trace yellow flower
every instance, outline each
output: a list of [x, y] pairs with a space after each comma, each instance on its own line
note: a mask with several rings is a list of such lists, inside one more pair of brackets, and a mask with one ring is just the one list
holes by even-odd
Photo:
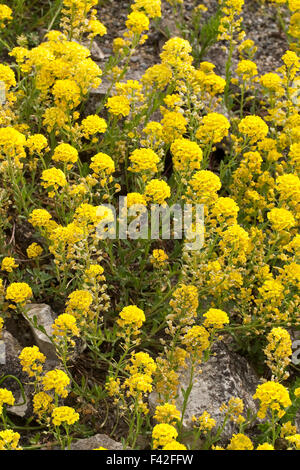
[[265, 138], [268, 133], [268, 126], [259, 116], [251, 115], [252, 116], [247, 116], [241, 120], [238, 126], [239, 132], [247, 137], [250, 141], [250, 143], [254, 143]]
[[173, 162], [175, 170], [180, 171], [184, 173], [189, 173], [195, 170], [199, 170], [203, 156], [202, 150], [200, 148], [197, 143], [183, 138], [176, 139], [172, 144], [170, 149], [173, 156]]
[[[21, 447], [18, 447], [20, 437], [21, 437], [19, 433], [12, 431], [14, 430], [6, 429], [8, 430], [0, 431], [0, 450], [21, 450]], [[0, 15], [1, 13], [1, 7], [0, 9]]]
[[134, 11], [128, 15], [126, 23], [127, 28], [136, 34], [142, 34], [142, 32], [147, 31], [148, 31], [149, 27], [149, 19], [146, 15], [142, 13], [137, 11]]
[[239, 207], [233, 199], [229, 197], [219, 197], [214, 204], [211, 210], [212, 216], [216, 218], [216, 219], [220, 224], [225, 222], [229, 225], [233, 225], [236, 224], [237, 216], [239, 211]]
[[76, 411], [72, 408], [67, 406], [61, 406], [53, 409], [52, 414], [52, 421], [55, 426], [59, 426], [62, 424], [72, 425], [73, 424], [79, 420], [79, 414], [75, 412]]
[[242, 77], [244, 81], [253, 77], [258, 73], [256, 64], [253, 62], [249, 60], [241, 60], [238, 64], [236, 71], [237, 75], [243, 76]]
[[150, 260], [153, 265], [157, 267], [161, 267], [164, 266], [169, 258], [165, 251], [160, 249], [157, 249], [153, 250]]
[[159, 405], [157, 406], [155, 411], [154, 418], [158, 423], [165, 423], [169, 424], [174, 425], [174, 423], [180, 419], [181, 414], [174, 404], [166, 403], [163, 405]]
[[268, 364], [272, 371], [278, 367], [282, 370], [290, 363], [290, 358], [288, 357], [292, 355], [292, 343], [290, 335], [287, 330], [280, 327], [276, 327], [278, 328], [273, 328], [267, 337], [268, 344], [264, 351], [268, 359], [267, 365]]
[[125, 381], [123, 385], [124, 389], [126, 387], [129, 389], [127, 393], [127, 396], [134, 396], [139, 395], [142, 393], [146, 395], [152, 392], [152, 379], [151, 375], [147, 374], [135, 373], [137, 374], [131, 374], [131, 376], [127, 379]]
[[203, 117], [201, 124], [196, 133], [196, 138], [200, 140], [204, 144], [212, 143], [215, 144], [219, 142], [228, 135], [229, 127], [230, 129], [230, 124], [227, 118], [221, 114], [217, 113], [210, 113]]
[[198, 290], [196, 286], [190, 285], [181, 284], [174, 292], [171, 300], [170, 301], [170, 305], [175, 312], [181, 314], [183, 313], [185, 317], [189, 314], [194, 317], [196, 316], [199, 303], [198, 298]]
[[76, 290], [69, 295], [68, 298], [66, 310], [66, 313], [73, 314], [77, 318], [81, 316], [81, 315], [86, 316], [93, 301], [93, 296], [89, 291], [83, 290]]
[[55, 370], [48, 371], [44, 376], [42, 380], [43, 387], [45, 391], [48, 391], [53, 389], [56, 394], [59, 395], [64, 398], [67, 397], [68, 393], [67, 388], [70, 383], [70, 380], [66, 373], [61, 370], [57, 369], [53, 369]]
[[195, 200], [200, 204], [210, 204], [217, 199], [217, 191], [219, 191], [221, 187], [221, 182], [219, 177], [212, 172], [208, 170], [200, 170], [195, 173], [189, 182], [188, 195]]
[[20, 265], [16, 264], [14, 257], [4, 257], [1, 264], [1, 270], [10, 273], [14, 271], [12, 270], [16, 268]]
[[[42, 173], [41, 179], [43, 180], [42, 186], [45, 188], [51, 188], [55, 190], [56, 190], [60, 187], [63, 187], [67, 185], [67, 181], [65, 175], [60, 169], [54, 168], [49, 168], [51, 169], [44, 170]], [[52, 197], [52, 192], [48, 194], [50, 195], [51, 194]]]
[[295, 397], [298, 398], [300, 397], [300, 387], [299, 387], [295, 389], [294, 392]]
[[[0, 81], [4, 82], [5, 86], [5, 90], [8, 91], [11, 87], [16, 86], [16, 81], [14, 72], [9, 66], [2, 64], [0, 64]], [[1, 19], [0, 17], [0, 21], [1, 23]], [[1, 9], [1, 4], [0, 7]], [[1, 12], [0, 15], [1, 17]]]
[[105, 133], [107, 126], [106, 121], [102, 118], [101, 118], [97, 115], [90, 115], [81, 122], [81, 127], [84, 137], [88, 139], [91, 136], [93, 136], [99, 133]]
[[284, 438], [285, 436], [289, 436], [295, 434], [297, 431], [297, 427], [293, 425], [292, 425], [291, 421], [287, 421], [287, 422], [282, 424], [281, 428], [280, 437]]
[[253, 445], [251, 441], [248, 437], [241, 433], [237, 433], [239, 434], [234, 434], [228, 446], [227, 447], [228, 450], [252, 450], [254, 449]]
[[129, 158], [131, 162], [131, 167], [129, 167], [130, 170], [137, 173], [140, 172], [145, 172], [154, 173], [158, 171], [157, 165], [160, 160], [157, 154], [151, 149], [141, 148], [142, 149], [137, 149], [132, 152]]
[[167, 445], [174, 440], [176, 440], [178, 433], [175, 427], [168, 424], [162, 423], [154, 426], [152, 433], [153, 443], [153, 449], [157, 449], [157, 448], [166, 446]]
[[145, 316], [144, 312], [135, 305], [129, 305], [131, 306], [124, 307], [120, 313], [119, 315], [120, 317], [117, 321], [117, 322], [120, 327], [127, 326], [131, 326], [135, 328], [140, 328], [145, 321]]
[[27, 283], [11, 283], [7, 288], [6, 295], [6, 299], [14, 302], [18, 304], [25, 304], [26, 301], [32, 297], [33, 293], [32, 294], [32, 290], [30, 287]]
[[173, 440], [169, 442], [164, 446], [163, 445], [162, 450], [178, 450], [176, 451], [183, 450], [187, 450], [186, 446], [183, 444], [182, 444], [175, 440]]
[[11, 391], [10, 391], [5, 388], [0, 388], [0, 415], [2, 414], [3, 410], [3, 406], [4, 404], [8, 405], [13, 406], [15, 402], [15, 400]]
[[212, 418], [208, 412], [204, 411], [204, 413], [196, 419], [194, 420], [196, 424], [196, 427], [200, 429], [201, 431], [205, 433], [212, 430], [213, 426], [214, 428], [216, 424], [216, 421]]
[[262, 86], [271, 91], [276, 92], [283, 92], [282, 81], [279, 75], [275, 73], [268, 73], [260, 77], [260, 82]]
[[263, 284], [261, 288], [258, 289], [261, 296], [265, 299], [269, 300], [269, 301], [282, 299], [284, 288], [284, 287], [279, 281], [272, 279], [267, 279]]
[[90, 267], [85, 270], [85, 273], [86, 277], [85, 281], [88, 282], [92, 280], [103, 280], [106, 278], [103, 276], [104, 271], [103, 267], [101, 265], [93, 264], [94, 265], [90, 265]]
[[34, 395], [33, 400], [33, 409], [35, 414], [40, 418], [42, 418], [42, 417], [50, 412], [53, 406], [52, 403], [53, 403], [53, 399], [51, 396], [44, 392], [39, 392]]
[[185, 118], [181, 113], [173, 111], [165, 113], [163, 118], [161, 122], [162, 128], [162, 134], [163, 138], [166, 143], [172, 143], [175, 139], [179, 138], [186, 132], [187, 122]]
[[116, 116], [121, 116], [125, 117], [129, 115], [130, 111], [130, 103], [129, 99], [125, 96], [115, 96], [108, 98], [107, 103], [105, 106], [107, 107], [110, 113]]
[[300, 450], [300, 434], [293, 434], [295, 435], [286, 437], [286, 440], [290, 442], [290, 443], [295, 445], [293, 446], [298, 450]]
[[73, 315], [65, 313], [58, 316], [55, 320], [54, 324], [52, 325], [53, 331], [53, 335], [56, 336], [66, 336], [69, 334], [76, 336], [79, 336], [79, 330], [76, 324], [76, 319]]
[[274, 445], [272, 445], [268, 443], [264, 443], [259, 445], [258, 446], [256, 450], [275, 450], [273, 446]]
[[81, 98], [81, 92], [80, 88], [74, 80], [68, 79], [63, 80], [57, 80], [54, 85], [52, 91], [55, 101], [56, 106], [66, 108], [72, 109], [76, 107], [80, 104]]
[[161, 17], [161, 0], [135, 0], [131, 7], [134, 11], [137, 11], [142, 10], [151, 18]]
[[171, 190], [169, 186], [165, 181], [157, 179], [154, 179], [147, 183], [145, 190], [145, 195], [148, 200], [152, 202], [150, 203], [155, 203], [161, 205], [165, 203], [165, 199], [169, 198], [171, 195]]
[[219, 244], [224, 253], [228, 256], [233, 252], [237, 254], [236, 261], [243, 261], [246, 259], [245, 255], [249, 252], [250, 246], [250, 242], [249, 235], [239, 224], [234, 224], [224, 231], [222, 235], [222, 239]]
[[22, 366], [22, 370], [27, 373], [31, 377], [33, 377], [41, 374], [43, 368], [42, 364], [46, 361], [46, 355], [42, 354], [37, 346], [30, 347], [25, 347], [19, 355], [19, 359]]
[[52, 160], [65, 163], [74, 164], [78, 159], [78, 152], [75, 148], [68, 144], [64, 143], [62, 143], [55, 148], [54, 153], [52, 157]]
[[288, 6], [291, 11], [294, 12], [298, 10], [300, 10], [300, 1], [298, 0], [288, 0]]
[[273, 208], [267, 215], [268, 219], [271, 223], [274, 230], [280, 232], [284, 230], [287, 230], [295, 226], [295, 220], [292, 213], [289, 211], [283, 208]]
[[204, 325], [205, 327], [210, 328], [223, 329], [225, 324], [229, 324], [229, 318], [226, 312], [223, 311], [219, 309], [210, 308], [203, 316], [205, 318]]
[[105, 26], [98, 20], [89, 20], [88, 24], [89, 38], [89, 39], [93, 39], [94, 37], [98, 35], [101, 36], [105, 35], [107, 32], [107, 30]]
[[285, 413], [285, 409], [292, 404], [290, 399], [288, 390], [284, 386], [279, 383], [270, 381], [262, 384], [258, 386], [254, 395], [253, 398], [260, 400], [260, 408], [257, 416], [261, 419], [265, 418], [268, 408], [277, 413], [279, 418], [283, 417]]
[[48, 150], [48, 142], [45, 136], [41, 134], [34, 134], [27, 139], [26, 146], [29, 150], [29, 153], [32, 154], [37, 153], [39, 156], [44, 151]]
[[[142, 77], [141, 82], [147, 87], [151, 86], [156, 88], [160, 90], [163, 90], [172, 78], [172, 71], [170, 67], [166, 64], [156, 64], [153, 66], [148, 68]], [[158, 122], [155, 126], [157, 127]], [[150, 122], [149, 124], [145, 127], [149, 126]]]
[[3, 28], [5, 27], [5, 21], [9, 22], [13, 19], [12, 12], [11, 8], [10, 8], [5, 4], [0, 4], [0, 27]]
[[100, 152], [91, 158], [91, 162], [90, 167], [94, 172], [93, 176], [97, 178], [100, 174], [103, 177], [109, 175], [111, 175], [115, 170], [115, 166], [114, 162], [110, 156], [104, 153]]
[[207, 330], [203, 326], [195, 325], [190, 328], [184, 336], [182, 340], [182, 343], [187, 346], [187, 350], [192, 353], [197, 353], [199, 359], [201, 359], [203, 351], [209, 348], [210, 344], [209, 339], [209, 334]]
[[34, 228], [35, 227], [48, 227], [55, 222], [50, 219], [52, 219], [52, 215], [45, 209], [34, 209], [31, 213], [29, 218], [28, 220]]
[[280, 194], [280, 197], [283, 201], [292, 202], [294, 201], [300, 203], [300, 181], [299, 177], [295, 174], [286, 174], [279, 176], [276, 180], [276, 188]]
[[190, 43], [186, 40], [179, 37], [173, 37], [164, 44], [162, 53], [160, 55], [161, 60], [163, 64], [167, 64], [175, 69], [179, 73], [181, 73], [188, 69], [191, 64], [192, 64], [193, 58], [190, 54], [192, 50]]
[[128, 193], [126, 197], [127, 204], [127, 208], [129, 208], [134, 205], [139, 205], [146, 206], [147, 204], [145, 197], [145, 196], [139, 193], [134, 192], [132, 193]]
[[27, 249], [26, 251], [28, 258], [33, 258], [38, 257], [42, 254], [43, 250], [43, 248], [39, 245], [36, 243], [32, 243]]

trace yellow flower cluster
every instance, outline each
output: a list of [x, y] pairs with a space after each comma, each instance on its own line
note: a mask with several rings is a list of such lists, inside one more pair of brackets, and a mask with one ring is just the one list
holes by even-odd
[[9, 7], [5, 4], [0, 4], [0, 26], [2, 29], [5, 28], [5, 24], [6, 22], [10, 22], [13, 18], [12, 13], [13, 13], [10, 7]]
[[165, 251], [160, 249], [157, 249], [153, 250], [150, 261], [156, 267], [165, 267], [169, 258]]
[[129, 170], [137, 173], [141, 173], [152, 174], [158, 171], [157, 165], [160, 160], [157, 154], [151, 149], [141, 148], [143, 149], [137, 149], [133, 151], [129, 158], [131, 163]]
[[9, 273], [13, 272], [13, 270], [19, 266], [13, 257], [4, 257], [1, 264], [1, 270]]
[[152, 203], [161, 205], [165, 204], [165, 200], [171, 196], [171, 190], [169, 186], [165, 181], [157, 179], [152, 179], [152, 180], [148, 182], [145, 188], [145, 195], [148, 201]]
[[285, 370], [289, 364], [291, 360], [290, 356], [292, 355], [292, 342], [288, 331], [280, 327], [272, 328], [271, 332], [268, 334], [267, 339], [268, 343], [264, 351], [267, 358], [266, 362], [272, 372], [274, 377], [278, 380], [283, 380], [287, 378], [289, 374]]
[[14, 396], [13, 396], [12, 392], [8, 390], [5, 388], [0, 388], [0, 416], [3, 412], [3, 404], [13, 406], [15, 402]]
[[0, 450], [21, 450], [21, 447], [19, 446], [20, 434], [10, 429], [6, 429], [8, 430], [0, 431]]
[[53, 409], [52, 414], [52, 421], [54, 425], [54, 426], [67, 425], [72, 425], [79, 420], [79, 414], [75, 412], [76, 411], [72, 408], [67, 406], [61, 406]]
[[38, 257], [43, 253], [43, 249], [41, 246], [34, 242], [26, 249], [26, 251], [28, 258], [34, 258]]
[[204, 326], [207, 328], [220, 329], [224, 328], [224, 324], [229, 324], [229, 319], [227, 313], [219, 309], [210, 308], [203, 316], [205, 318], [204, 322]]
[[53, 335], [56, 336], [64, 337], [69, 335], [70, 334], [74, 336], [79, 336], [79, 330], [76, 323], [76, 318], [72, 315], [65, 313], [60, 315], [59, 315], [54, 322], [52, 326], [53, 330]]
[[59, 369], [56, 369], [46, 372], [42, 379], [42, 384], [45, 391], [53, 390], [55, 394], [56, 394], [64, 398], [67, 397], [68, 393], [67, 387], [69, 386], [70, 380], [66, 373]]
[[105, 120], [97, 115], [90, 115], [83, 119], [81, 123], [81, 127], [83, 134], [86, 139], [88, 139], [92, 136], [94, 136], [99, 133], [105, 133], [107, 129], [107, 124]]
[[28, 299], [30, 299], [33, 295], [31, 287], [26, 283], [13, 283], [8, 286], [6, 292], [6, 299], [14, 302], [17, 304], [24, 305]]
[[262, 419], [265, 418], [266, 414], [269, 409], [276, 413], [279, 418], [283, 417], [285, 413], [285, 409], [291, 405], [291, 401], [290, 399], [288, 390], [282, 385], [276, 382], [270, 381], [262, 384], [258, 386], [253, 398], [260, 400], [260, 408], [258, 413], [258, 417]]
[[154, 418], [158, 423], [166, 423], [172, 425], [174, 425], [180, 418], [181, 414], [174, 404], [166, 403], [165, 404], [157, 406], [155, 411]]
[[130, 305], [123, 308], [119, 315], [120, 318], [116, 321], [120, 327], [125, 327], [135, 329], [139, 329], [145, 321], [145, 315], [143, 311], [135, 305]]
[[163, 423], [154, 426], [152, 433], [153, 443], [153, 449], [157, 449], [165, 446], [177, 438], [178, 434], [178, 433], [175, 427], [169, 424]]
[[43, 365], [46, 360], [46, 356], [41, 352], [37, 346], [33, 346], [31, 347], [27, 347], [23, 348], [22, 352], [20, 353], [19, 358], [23, 371], [27, 373], [31, 377], [39, 377], [43, 369]]
[[221, 114], [217, 113], [210, 113], [202, 118], [201, 124], [196, 133], [196, 138], [200, 140], [202, 145], [209, 144], [207, 143], [215, 144], [221, 142], [222, 139], [228, 135], [229, 127], [230, 129], [230, 124], [227, 118]]
[[182, 138], [180, 139], [176, 139], [172, 144], [170, 149], [173, 156], [173, 162], [175, 170], [188, 174], [194, 170], [200, 170], [203, 155], [202, 151], [196, 142], [193, 142], [187, 139]]

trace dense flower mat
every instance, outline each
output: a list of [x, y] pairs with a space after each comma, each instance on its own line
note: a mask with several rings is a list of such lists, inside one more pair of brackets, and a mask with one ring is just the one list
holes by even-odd
[[[25, 34], [14, 37], [14, 6], [0, 5], [1, 44], [8, 58], [0, 64], [1, 97], [0, 118], [0, 161], [1, 331], [12, 318], [18, 324], [23, 318], [40, 328], [27, 314], [29, 302], [49, 304], [57, 314], [49, 339], [54, 345], [60, 363], [49, 371], [45, 354], [35, 345], [25, 346], [18, 358], [26, 376], [32, 392], [32, 416], [19, 428], [9, 410], [16, 400], [6, 383], [7, 377], [0, 377], [0, 449], [42, 448], [48, 441], [66, 450], [74, 439], [94, 435], [99, 409], [115, 420], [109, 432], [113, 438], [119, 423], [123, 424], [122, 445], [138, 450], [141, 435], [150, 449], [188, 449], [270, 450], [278, 448], [300, 449], [300, 435], [294, 421], [300, 402], [299, 366], [292, 362], [292, 336], [299, 327], [300, 242], [299, 227], [300, 190], [299, 41], [300, 0], [274, 0], [273, 5], [289, 45], [275, 71], [263, 74], [257, 68], [254, 58], [260, 47], [246, 37], [242, 27], [243, 0], [222, 0], [207, 32], [227, 58], [225, 70], [218, 76], [213, 63], [199, 59], [194, 48], [197, 29], [201, 27], [206, 7], [195, 2], [192, 27], [184, 28], [184, 0], [168, 0], [183, 34], [165, 41], [158, 63], [148, 68], [139, 80], [126, 79], [132, 54], [146, 42], [150, 29], [158, 26], [161, 15], [161, 0], [134, 0], [121, 33], [113, 42], [113, 54], [100, 69], [89, 53], [94, 41], [106, 34], [106, 27], [97, 19], [96, 0], [64, 0], [55, 2], [43, 40], [31, 45]], [[251, 362], [262, 378], [253, 397], [259, 410], [246, 410], [239, 396], [222, 405], [223, 421], [218, 423], [207, 411], [193, 419], [188, 433], [183, 423], [195, 372], [209, 359], [214, 342], [230, 339], [235, 348]], [[107, 204], [118, 207], [119, 195], [126, 199], [129, 222], [134, 219], [130, 209], [138, 205], [140, 215], [156, 203], [168, 208], [174, 204], [204, 205], [204, 226], [195, 222], [183, 239], [149, 238], [129, 240], [98, 235], [101, 222], [114, 220], [114, 212]], [[176, 400], [183, 368], [190, 372], [190, 385], [184, 392], [184, 404], [179, 410]], [[87, 112], [92, 95], [104, 80], [109, 82], [106, 95], [100, 95], [92, 113]], [[221, 435], [227, 422], [234, 422], [236, 431], [226, 443]], [[203, 247], [188, 250], [188, 244], [198, 235], [204, 235]], [[157, 396], [156, 409], [150, 412], [148, 398], [153, 390]], [[86, 368], [79, 374], [76, 365], [78, 355]], [[22, 2], [13, 0], [17, 12]], [[233, 66], [233, 57], [238, 57], [238, 66]]]

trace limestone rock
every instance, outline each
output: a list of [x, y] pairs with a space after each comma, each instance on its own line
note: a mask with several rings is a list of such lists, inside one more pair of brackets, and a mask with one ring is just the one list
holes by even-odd
[[35, 327], [30, 323], [29, 324], [33, 334], [36, 342], [41, 352], [46, 355], [47, 358], [53, 360], [57, 359], [54, 345], [46, 335], [52, 336], [52, 325], [55, 319], [55, 315], [49, 306], [45, 304], [29, 304], [26, 308], [26, 314], [33, 322], [36, 317], [36, 324], [44, 328], [47, 335]]
[[120, 443], [115, 441], [106, 435], [104, 434], [97, 434], [89, 438], [81, 439], [76, 442], [71, 444], [71, 450], [92, 450], [101, 447], [103, 447], [108, 450], [123, 450], [123, 445]]
[[105, 57], [105, 55], [99, 45], [94, 41], [93, 41], [91, 49], [91, 55], [92, 59], [96, 61], [100, 61], [104, 59]]
[[[257, 406], [252, 397], [259, 382], [258, 378], [246, 360], [237, 354], [231, 351], [224, 343], [220, 342], [212, 349], [216, 356], [211, 356], [207, 362], [198, 367], [194, 379], [193, 387], [189, 397], [184, 419], [183, 425], [186, 430], [191, 430], [193, 425], [191, 419], [193, 415], [199, 416], [206, 410], [216, 420], [217, 426], [222, 423], [223, 416], [220, 411], [220, 407], [223, 402], [227, 402], [232, 397], [237, 397], [243, 399], [244, 403], [244, 412], [250, 407], [255, 413]], [[182, 409], [183, 399], [181, 388], [187, 389], [189, 381], [189, 369], [182, 371], [177, 402], [178, 409]], [[236, 424], [229, 422], [226, 426], [222, 435], [225, 440], [230, 438], [233, 432], [237, 432]], [[154, 410], [156, 403], [156, 396], [152, 393], [150, 396], [150, 408]]]
[[29, 398], [30, 394], [29, 386], [24, 385], [28, 379], [27, 375], [22, 370], [18, 357], [22, 349], [22, 348], [16, 339], [7, 330], [3, 330], [0, 342], [0, 378], [7, 375], [14, 376], [23, 384], [25, 394], [26, 402], [24, 402], [18, 382], [12, 378], [5, 379], [0, 386], [6, 388], [13, 393], [15, 400], [15, 405], [13, 406], [7, 407], [7, 411], [12, 414], [22, 417], [29, 416], [30, 400]]

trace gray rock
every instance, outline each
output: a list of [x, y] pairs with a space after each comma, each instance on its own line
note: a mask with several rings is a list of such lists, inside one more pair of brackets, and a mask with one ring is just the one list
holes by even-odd
[[12, 414], [22, 417], [28, 417], [30, 414], [30, 387], [25, 383], [28, 381], [28, 377], [22, 370], [18, 357], [22, 349], [22, 348], [16, 339], [7, 331], [3, 330], [0, 342], [0, 378], [4, 376], [14, 376], [23, 384], [26, 401], [25, 404], [18, 382], [12, 378], [5, 379], [0, 385], [2, 388], [6, 388], [12, 392], [15, 399], [15, 405], [7, 407], [7, 411]]
[[105, 57], [105, 55], [99, 45], [94, 41], [92, 44], [91, 51], [91, 55], [92, 59], [96, 61], [100, 61], [104, 59]]
[[[259, 382], [258, 378], [246, 360], [237, 354], [232, 352], [224, 343], [220, 342], [214, 346], [213, 351], [216, 355], [210, 357], [208, 361], [198, 366], [194, 379], [193, 387], [189, 397], [183, 423], [184, 430], [190, 430], [194, 427], [191, 419], [194, 414], [198, 418], [205, 410], [216, 420], [217, 426], [222, 423], [223, 415], [220, 411], [220, 406], [232, 397], [237, 397], [243, 399], [244, 403], [244, 412], [249, 408], [256, 412], [257, 406], [252, 397]], [[180, 381], [177, 403], [178, 409], [182, 409], [183, 399], [181, 388], [187, 389], [189, 381], [190, 369], [186, 369], [182, 373]], [[236, 424], [229, 422], [226, 426], [222, 435], [225, 440], [230, 438], [233, 432], [237, 432]], [[153, 392], [149, 398], [151, 410], [154, 410], [157, 402], [157, 397]]]
[[76, 442], [71, 444], [71, 450], [92, 450], [101, 447], [103, 447], [108, 450], [123, 450], [123, 445], [120, 443], [115, 441], [106, 435], [104, 434], [97, 434], [89, 438], [81, 439]]
[[[101, 84], [95, 89], [91, 89], [90, 91], [90, 95], [102, 95], [104, 96], [108, 91], [111, 85], [111, 81], [109, 80], [104, 77]], [[144, 72], [140, 71], [133, 71], [129, 70], [124, 77], [119, 81], [124, 82], [125, 82], [129, 80], [140, 80]]]
[[34, 336], [36, 342], [41, 352], [46, 355], [47, 358], [53, 360], [57, 359], [55, 348], [51, 341], [47, 336], [48, 335], [51, 336], [53, 332], [52, 329], [52, 325], [56, 317], [49, 306], [45, 304], [30, 304], [26, 306], [26, 312], [27, 316], [30, 320], [34, 322], [36, 317], [37, 326], [38, 325], [44, 328], [47, 335], [45, 334], [29, 322], [30, 327]]

